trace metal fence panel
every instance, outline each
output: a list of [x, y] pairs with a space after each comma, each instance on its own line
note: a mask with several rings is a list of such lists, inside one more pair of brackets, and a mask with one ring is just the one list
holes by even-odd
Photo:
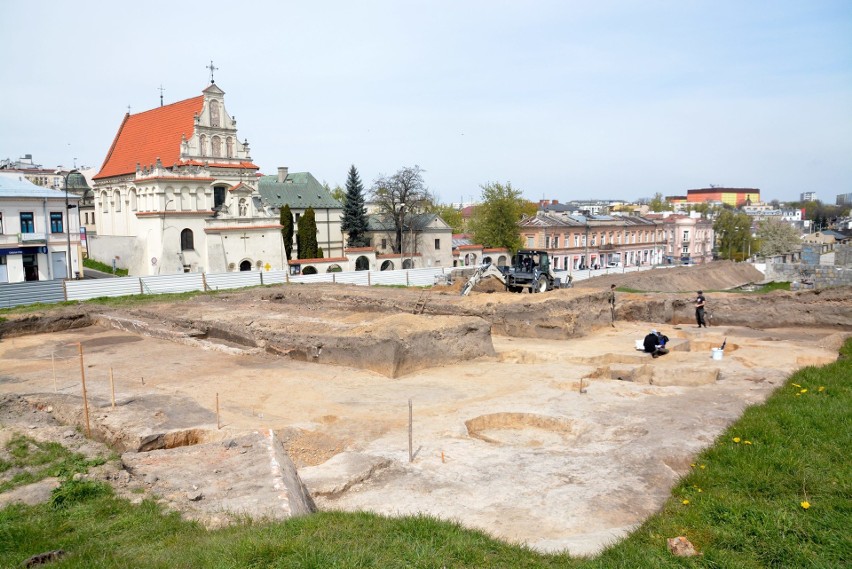
[[141, 277], [143, 290], [145, 294], [177, 293], [203, 290], [203, 283], [201, 273], [181, 273], [177, 274]]
[[442, 274], [442, 270], [439, 268], [426, 268], [422, 269], [417, 269], [408, 271], [408, 282], [409, 286], [417, 286], [421, 287], [426, 286], [432, 286], [435, 284], [436, 276]]
[[290, 283], [329, 283], [333, 282], [332, 273], [316, 273], [318, 274], [306, 275], [298, 275], [290, 276]]
[[119, 278], [90, 279], [84, 280], [68, 281], [66, 285], [68, 298], [70, 300], [86, 300], [101, 297], [114, 297], [141, 294], [140, 281], [138, 277], [121, 277]]
[[267, 271], [262, 274], [263, 285], [268, 285], [283, 284], [287, 282], [288, 275], [286, 270], [273, 270], [271, 271]]
[[368, 275], [369, 271], [351, 271], [349, 272], [345, 272], [333, 273], [335, 280], [335, 282], [343, 284], [352, 284], [360, 286], [366, 286], [369, 284], [368, 279]]
[[244, 287], [257, 286], [261, 284], [261, 277], [259, 272], [251, 271], [240, 271], [242, 272], [219, 273], [207, 273], [205, 276], [208, 289], [213, 290], [219, 290], [240, 288]]
[[405, 272], [397, 270], [398, 271], [371, 271], [371, 283], [373, 286], [380, 285], [388, 286], [395, 285], [405, 285]]
[[6, 308], [36, 303], [53, 303], [65, 301], [65, 296], [62, 280], [52, 280], [50, 281], [35, 281], [16, 283], [8, 283], [0, 284], [0, 308]]

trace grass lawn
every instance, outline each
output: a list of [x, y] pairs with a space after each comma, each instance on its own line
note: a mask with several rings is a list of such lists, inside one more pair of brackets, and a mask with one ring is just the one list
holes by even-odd
[[[852, 566], [852, 469], [848, 455], [852, 442], [852, 338], [843, 347], [839, 361], [823, 367], [801, 369], [763, 405], [752, 407], [695, 461], [691, 473], [679, 481], [665, 507], [625, 539], [592, 559], [572, 559], [565, 555], [545, 555], [490, 539], [481, 533], [427, 517], [386, 518], [368, 514], [321, 513], [280, 523], [250, 522], [211, 532], [171, 514], [164, 514], [152, 500], [136, 507], [112, 496], [109, 488], [96, 482], [66, 480], [49, 503], [33, 507], [12, 506], [0, 511], [0, 567], [18, 567], [31, 555], [61, 548], [69, 553], [50, 568], [330, 568], [334, 567], [431, 568], [533, 567], [608, 568], [704, 567], [713, 568], [839, 568]], [[697, 558], [674, 558], [666, 549], [666, 538], [685, 535], [702, 554]]]

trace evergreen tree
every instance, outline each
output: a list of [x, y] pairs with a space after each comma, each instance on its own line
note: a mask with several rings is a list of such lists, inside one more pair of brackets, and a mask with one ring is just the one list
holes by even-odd
[[289, 205], [285, 204], [280, 210], [280, 223], [282, 227], [281, 231], [282, 237], [284, 243], [286, 258], [288, 261], [291, 259], [294, 233], [294, 228], [293, 217]]
[[317, 226], [316, 225], [314, 208], [309, 207], [299, 219], [297, 233], [298, 255], [298, 259], [309, 259], [318, 258]]
[[360, 247], [367, 246], [369, 241], [367, 236], [368, 224], [364, 206], [364, 190], [357, 170], [353, 164], [349, 171], [346, 186], [346, 191], [341, 229], [347, 233], [347, 247]]

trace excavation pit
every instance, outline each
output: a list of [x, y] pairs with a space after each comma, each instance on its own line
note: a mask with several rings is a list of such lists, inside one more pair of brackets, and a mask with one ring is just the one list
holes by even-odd
[[528, 413], [517, 413], [507, 412], [484, 415], [468, 420], [465, 424], [469, 436], [493, 444], [532, 447], [564, 446], [579, 435], [580, 431], [577, 421]]

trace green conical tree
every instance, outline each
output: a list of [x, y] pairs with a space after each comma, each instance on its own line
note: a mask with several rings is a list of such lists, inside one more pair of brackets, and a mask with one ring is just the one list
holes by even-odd
[[341, 225], [341, 229], [347, 233], [347, 247], [353, 247], [367, 246], [369, 242], [367, 235], [368, 224], [364, 206], [364, 190], [357, 170], [353, 164], [349, 171], [346, 186], [346, 196], [344, 202], [344, 210]]
[[293, 245], [294, 227], [293, 217], [289, 205], [285, 204], [280, 210], [280, 223], [282, 226], [281, 233], [284, 244], [286, 257], [288, 261], [291, 259]]
[[299, 219], [297, 233], [298, 255], [298, 259], [307, 259], [318, 258], [317, 225], [316, 227], [315, 212], [310, 206]]

